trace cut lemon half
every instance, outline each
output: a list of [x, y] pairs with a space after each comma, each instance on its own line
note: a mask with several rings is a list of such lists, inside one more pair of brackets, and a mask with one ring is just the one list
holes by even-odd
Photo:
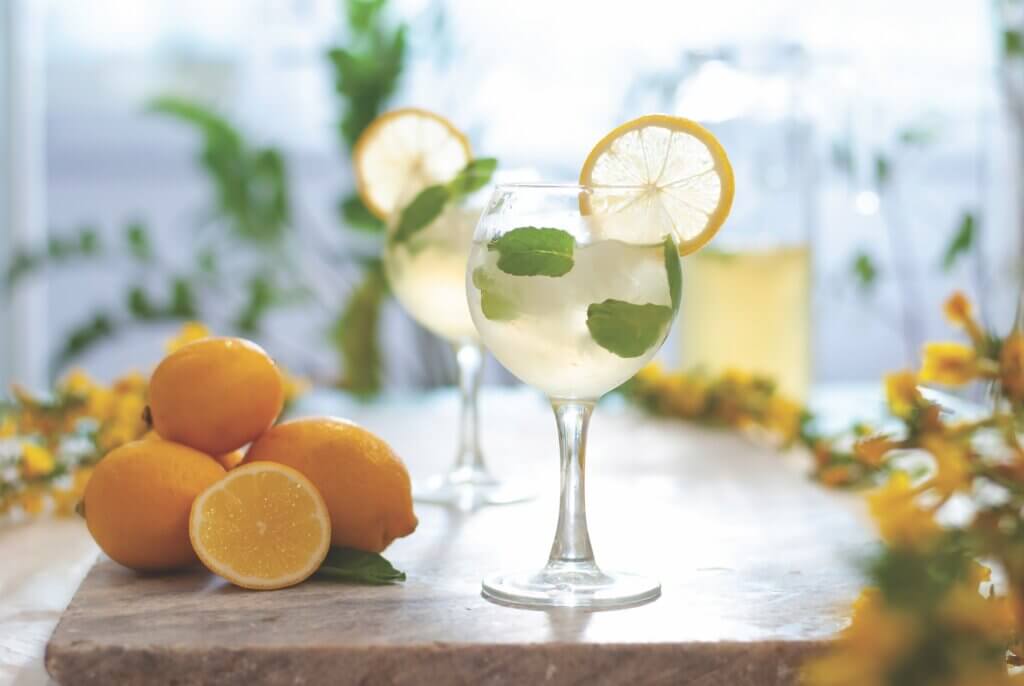
[[262, 462], [238, 467], [202, 492], [193, 503], [190, 517], [189, 534], [194, 551], [209, 570], [244, 588], [262, 590], [276, 589], [294, 585], [306, 579], [318, 569], [328, 553], [331, 537], [330, 517], [323, 499], [313, 484], [297, 470], [276, 463]]
[[623, 186], [622, 191], [608, 189], [580, 196], [582, 213], [597, 217], [606, 238], [618, 237], [636, 242], [638, 232], [650, 232], [652, 242], [670, 232], [676, 237], [681, 255], [692, 253], [708, 242], [723, 224], [731, 208], [734, 192], [733, 172], [728, 157], [717, 139], [707, 129], [688, 119], [665, 115], [647, 115], [623, 124], [604, 137], [592, 150], [583, 165], [580, 175], [581, 186]]
[[385, 220], [398, 209], [400, 203], [407, 202], [420, 191], [430, 185], [448, 182], [472, 160], [472, 154], [468, 139], [451, 122], [437, 114], [417, 108], [402, 108], [380, 115], [361, 134], [354, 147], [352, 157], [358, 193], [368, 209], [379, 218]]

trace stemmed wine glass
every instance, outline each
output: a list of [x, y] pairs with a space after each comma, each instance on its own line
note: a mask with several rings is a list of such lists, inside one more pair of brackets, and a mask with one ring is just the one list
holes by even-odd
[[538, 571], [497, 573], [483, 579], [483, 596], [500, 603], [528, 607], [562, 606], [610, 608], [642, 603], [660, 596], [660, 582], [644, 576], [602, 570], [595, 561], [587, 527], [584, 490], [587, 428], [597, 399], [633, 376], [661, 347], [678, 310], [681, 288], [681, 270], [677, 244], [664, 213], [634, 211], [643, 205], [648, 188], [624, 186], [592, 186], [557, 184], [505, 184], [496, 187], [474, 233], [466, 275], [469, 309], [482, 342], [513, 375], [548, 395], [558, 426], [561, 468], [560, 512], [547, 565]]

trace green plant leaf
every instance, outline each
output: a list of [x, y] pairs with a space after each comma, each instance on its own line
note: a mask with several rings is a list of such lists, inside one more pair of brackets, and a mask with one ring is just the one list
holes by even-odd
[[928, 145], [935, 140], [936, 135], [933, 129], [923, 126], [908, 126], [900, 131], [898, 135], [898, 139], [901, 144], [908, 146], [915, 146], [919, 147]]
[[407, 580], [405, 573], [398, 570], [387, 560], [379, 554], [348, 548], [332, 547], [322, 565], [315, 574], [317, 578], [349, 583], [359, 583], [373, 585], [387, 585]]
[[494, 279], [487, 274], [484, 267], [476, 267], [472, 273], [472, 283], [481, 293], [481, 311], [486, 318], [493, 321], [507, 321], [515, 319], [518, 315], [518, 307], [515, 301], [497, 291], [497, 285]]
[[330, 332], [331, 341], [341, 357], [343, 374], [340, 386], [357, 395], [370, 396], [378, 392], [381, 384], [381, 358], [379, 342], [379, 324], [381, 307], [388, 288], [382, 265], [379, 260], [373, 260], [368, 264], [361, 283], [351, 294], [344, 308], [339, 314]]
[[98, 312], [85, 322], [75, 327], [68, 333], [64, 343], [56, 356], [56, 366], [58, 367], [77, 357], [100, 342], [114, 336], [118, 327], [113, 317], [104, 312]]
[[961, 256], [969, 254], [975, 243], [976, 231], [976, 218], [974, 213], [968, 211], [963, 214], [957, 229], [944, 251], [941, 266], [945, 272], [950, 272]]
[[573, 236], [566, 231], [554, 228], [520, 227], [507, 232], [489, 243], [488, 250], [500, 252], [497, 267], [508, 274], [519, 276], [541, 276], [561, 277], [573, 268], [575, 240]]
[[680, 260], [677, 246], [670, 237], [666, 237], [664, 244], [664, 257], [665, 265], [668, 277], [668, 283], [672, 306], [673, 316], [678, 313], [681, 302], [682, 276]]
[[340, 213], [345, 222], [352, 228], [370, 232], [382, 232], [385, 228], [384, 222], [370, 212], [357, 193], [352, 193], [341, 200]]
[[391, 241], [397, 243], [405, 242], [416, 233], [428, 226], [440, 215], [451, 196], [447, 187], [440, 185], [434, 185], [426, 188], [419, 193], [406, 208], [402, 210], [395, 232], [391, 235]]
[[1019, 58], [1024, 56], [1024, 34], [1018, 30], [1006, 29], [1003, 33], [1003, 52], [1006, 57], [1011, 58]]
[[602, 347], [616, 355], [626, 358], [639, 357], [647, 352], [661, 341], [674, 315], [673, 308], [664, 305], [646, 304], [640, 305], [613, 299], [608, 299], [600, 303], [591, 304], [588, 308], [586, 325], [593, 339]]
[[889, 158], [881, 153], [876, 153], [874, 160], [875, 182], [880, 189], [888, 184], [891, 176], [891, 166]]
[[870, 291], [874, 286], [877, 280], [878, 274], [878, 270], [873, 259], [868, 253], [862, 251], [855, 255], [852, 265], [852, 271], [858, 286], [864, 292]]
[[129, 252], [134, 258], [140, 261], [149, 261], [153, 259], [153, 255], [152, 248], [146, 226], [142, 223], [137, 221], [131, 223], [125, 227], [125, 240], [127, 244]]
[[497, 158], [478, 158], [469, 162], [448, 185], [449, 192], [455, 197], [468, 195], [482, 188], [489, 183], [497, 166]]

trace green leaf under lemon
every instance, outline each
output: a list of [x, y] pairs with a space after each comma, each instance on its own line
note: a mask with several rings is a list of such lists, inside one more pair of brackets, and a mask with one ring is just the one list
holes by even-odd
[[561, 277], [573, 269], [575, 240], [571, 233], [555, 228], [521, 227], [511, 230], [488, 243], [488, 250], [499, 252], [497, 267], [507, 274], [518, 276], [538, 276]]
[[640, 357], [660, 342], [674, 315], [673, 308], [665, 305], [645, 304], [636, 304], [614, 299], [608, 299], [600, 303], [591, 304], [588, 308], [586, 325], [593, 339], [602, 347], [616, 355], [626, 358]]
[[319, 578], [350, 583], [360, 583], [374, 585], [386, 585], [406, 580], [406, 575], [392, 566], [390, 562], [379, 554], [349, 548], [331, 547], [324, 562], [315, 574]]

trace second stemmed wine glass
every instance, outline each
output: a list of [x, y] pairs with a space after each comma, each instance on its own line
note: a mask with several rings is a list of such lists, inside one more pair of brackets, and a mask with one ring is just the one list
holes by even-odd
[[540, 571], [498, 573], [484, 578], [483, 595], [502, 604], [532, 607], [559, 606], [602, 608], [620, 607], [646, 602], [660, 596], [660, 584], [652, 578], [602, 570], [595, 561], [587, 526], [584, 491], [587, 427], [597, 399], [633, 376], [661, 347], [678, 310], [681, 292], [681, 271], [678, 247], [663, 211], [645, 211], [649, 188], [526, 184], [509, 184], [496, 187], [475, 231], [466, 277], [470, 313], [483, 341], [498, 360], [520, 380], [543, 391], [551, 401], [558, 427], [561, 461], [560, 513], [548, 562]]
[[479, 440], [477, 401], [483, 361], [483, 351], [466, 303], [464, 276], [474, 228], [481, 213], [481, 207], [456, 203], [446, 209], [429, 225], [408, 240], [396, 241], [393, 237], [395, 227], [391, 225], [384, 253], [384, 266], [394, 294], [407, 312], [420, 324], [452, 345], [456, 357], [461, 406], [457, 453], [454, 464], [447, 472], [414, 484], [414, 498], [419, 501], [453, 506], [468, 511], [485, 505], [514, 503], [528, 498], [533, 494], [519, 486], [501, 481], [490, 472], [485, 463]]

